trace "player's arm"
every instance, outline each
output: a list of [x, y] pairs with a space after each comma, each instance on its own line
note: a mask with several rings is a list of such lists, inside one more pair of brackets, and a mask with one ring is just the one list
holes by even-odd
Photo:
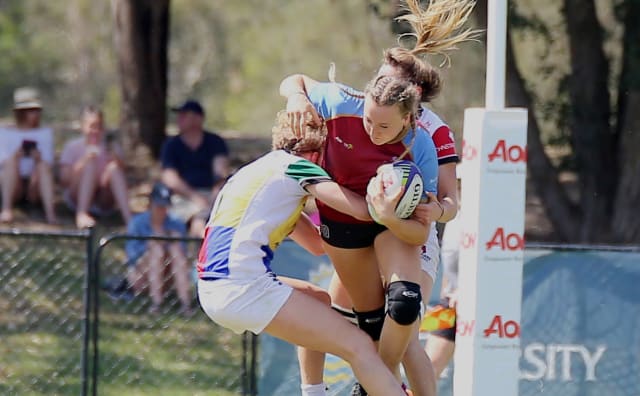
[[314, 184], [309, 184], [305, 187], [308, 192], [321, 201], [334, 209], [347, 214], [359, 220], [368, 221], [372, 220], [368, 212], [367, 205], [363, 197], [346, 188], [341, 186], [335, 182], [328, 180]]
[[403, 189], [399, 189], [394, 195], [388, 195], [384, 192], [383, 183], [381, 178], [376, 177], [371, 180], [368, 190], [367, 201], [372, 205], [379, 220], [385, 226], [399, 239], [410, 244], [420, 246], [426, 242], [429, 236], [430, 228], [430, 221], [419, 216], [413, 216], [407, 219], [401, 219], [396, 215], [395, 210], [397, 204], [403, 193]]
[[[295, 179], [308, 193], [334, 209], [347, 214], [359, 220], [368, 221], [372, 220], [368, 212], [367, 205], [363, 197], [344, 187], [333, 181], [328, 173], [322, 168], [315, 163], [308, 159], [302, 159], [289, 165], [285, 173], [289, 177]], [[315, 153], [316, 158], [319, 153]]]
[[438, 202], [441, 209], [439, 217], [435, 218], [435, 220], [441, 223], [448, 222], [456, 216], [458, 208], [458, 201], [456, 167], [456, 162], [449, 162], [438, 166], [438, 189], [437, 200], [433, 202]]
[[302, 213], [295, 226], [293, 232], [288, 236], [293, 240], [312, 254], [317, 256], [320, 255], [325, 254], [323, 247], [321, 238], [318, 231], [318, 228], [305, 213]]
[[287, 99], [286, 111], [289, 116], [289, 120], [297, 137], [302, 135], [304, 128], [307, 117], [311, 117], [311, 125], [318, 126], [321, 124], [320, 116], [306, 94], [317, 85], [319, 82], [303, 74], [295, 74], [287, 77], [281, 82], [279, 90], [281, 96]]

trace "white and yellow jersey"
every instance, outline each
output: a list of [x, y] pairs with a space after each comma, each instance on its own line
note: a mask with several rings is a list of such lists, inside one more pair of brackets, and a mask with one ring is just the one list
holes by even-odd
[[308, 185], [332, 180], [326, 171], [316, 164], [297, 156], [279, 150], [271, 152], [243, 167], [229, 179], [219, 194], [211, 213], [198, 259], [198, 274], [200, 279], [216, 279], [220, 278], [243, 279], [254, 278], [271, 270], [270, 266], [274, 250], [293, 229], [302, 211], [305, 202], [309, 195], [304, 187]]

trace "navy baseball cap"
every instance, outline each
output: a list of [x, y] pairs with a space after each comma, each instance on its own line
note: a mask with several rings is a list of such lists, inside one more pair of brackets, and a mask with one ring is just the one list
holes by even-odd
[[151, 203], [161, 206], [171, 206], [171, 194], [172, 196], [171, 190], [167, 186], [160, 182], [156, 182], [154, 185], [150, 195], [150, 199]]
[[191, 100], [186, 100], [183, 104], [177, 107], [172, 107], [171, 110], [175, 112], [191, 112], [204, 116], [205, 112], [202, 106], [198, 101], [189, 99]]

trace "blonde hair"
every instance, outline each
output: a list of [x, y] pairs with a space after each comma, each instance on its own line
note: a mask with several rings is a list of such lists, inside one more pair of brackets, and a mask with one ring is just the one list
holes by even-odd
[[327, 133], [327, 129], [324, 121], [320, 127], [313, 127], [308, 124], [310, 120], [310, 115], [307, 115], [304, 125], [303, 137], [297, 137], [292, 129], [287, 112], [282, 110], [277, 113], [275, 124], [272, 129], [272, 150], [284, 150], [293, 154], [321, 151], [325, 144]]
[[403, 130], [389, 143], [395, 143], [400, 141], [406, 136], [409, 131], [415, 129], [416, 116], [420, 101], [420, 97], [416, 85], [408, 79], [388, 76], [378, 76], [368, 83], [364, 93], [375, 102], [378, 106], [388, 106], [397, 105], [402, 116], [410, 114], [410, 127]]
[[475, 0], [431, 0], [425, 10], [421, 6], [419, 0], [405, 0], [408, 13], [395, 18], [399, 21], [406, 21], [412, 27], [413, 33], [405, 33], [399, 37], [411, 36], [415, 37], [415, 43], [413, 48], [393, 47], [384, 52], [383, 62], [401, 70], [401, 74], [420, 87], [422, 91], [421, 101], [428, 102], [437, 96], [441, 89], [441, 82], [438, 72], [425, 60], [419, 57], [431, 54], [439, 54], [445, 57], [444, 63], [451, 63], [447, 52], [456, 49], [458, 44], [462, 42], [475, 39], [480, 31], [468, 29], [460, 30], [467, 21], [475, 5]]

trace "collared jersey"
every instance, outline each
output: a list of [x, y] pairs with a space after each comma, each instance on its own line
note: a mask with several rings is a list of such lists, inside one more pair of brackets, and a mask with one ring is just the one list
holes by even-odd
[[456, 149], [454, 135], [449, 126], [435, 113], [428, 108], [422, 107], [420, 116], [417, 122], [420, 127], [429, 133], [435, 145], [438, 159], [440, 165], [452, 162], [458, 162], [459, 158]]
[[206, 227], [204, 240], [199, 253], [198, 262], [198, 274], [201, 279], [228, 278], [241, 279], [250, 279], [271, 271], [270, 265], [274, 251], [286, 236], [291, 233], [302, 211], [305, 202], [310, 194], [304, 189], [308, 185], [331, 180], [330, 176], [319, 166], [300, 157], [278, 150], [267, 154], [242, 168], [229, 179], [219, 194]]
[[[424, 181], [424, 190], [436, 193], [438, 164], [434, 143], [429, 134], [417, 125], [416, 131], [410, 131], [401, 142], [391, 144], [375, 145], [370, 139], [363, 126], [364, 93], [339, 83], [318, 83], [308, 93], [309, 98], [318, 113], [326, 122], [328, 133], [325, 152], [322, 165], [336, 182], [365, 197], [368, 182], [375, 175], [379, 166], [386, 163], [390, 163], [397, 159], [409, 148], [408, 154], [403, 158], [415, 162], [421, 170]], [[318, 207], [321, 215], [329, 220], [346, 223], [363, 223], [363, 222], [333, 209], [318, 201]]]

